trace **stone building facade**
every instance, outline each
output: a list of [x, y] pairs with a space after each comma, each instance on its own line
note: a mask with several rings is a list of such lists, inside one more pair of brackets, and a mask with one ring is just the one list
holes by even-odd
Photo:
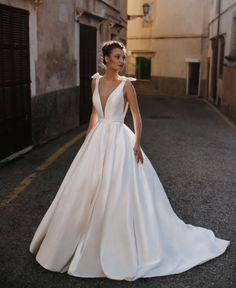
[[[128, 32], [127, 41], [129, 57], [128, 58], [128, 74], [135, 76], [139, 79], [136, 84], [137, 91], [142, 94], [169, 95], [179, 96], [188, 95], [192, 95], [205, 96], [207, 91], [208, 32], [208, 25], [210, 2], [209, 0], [171, 0], [173, 1], [159, 0], [148, 1], [142, 0], [128, 0], [128, 15], [130, 15], [132, 20], [128, 21]], [[142, 7], [145, 3], [150, 5], [150, 16], [146, 20], [140, 17], [132, 17], [132, 15], [139, 15], [143, 14]]]
[[236, 119], [236, 0], [211, 0], [211, 6], [209, 24], [209, 77], [208, 97], [226, 113], [230, 116]]
[[0, 62], [1, 66], [0, 89], [0, 136], [1, 140], [0, 153], [0, 159], [4, 159], [10, 155], [29, 149], [38, 144], [46, 142], [51, 139], [88, 121], [92, 106], [90, 76], [98, 70], [102, 70], [101, 63], [100, 43], [105, 40], [116, 39], [126, 43], [127, 23], [127, 0], [76, 0], [72, 1], [62, 0], [0, 0], [0, 19], [1, 23], [0, 40]]

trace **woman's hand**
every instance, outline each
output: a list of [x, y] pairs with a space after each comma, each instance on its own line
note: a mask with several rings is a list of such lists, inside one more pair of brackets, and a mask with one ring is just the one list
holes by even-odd
[[135, 156], [137, 163], [139, 163], [139, 160], [142, 164], [143, 162], [143, 156], [141, 150], [141, 148], [139, 144], [135, 144], [134, 148], [133, 148]]

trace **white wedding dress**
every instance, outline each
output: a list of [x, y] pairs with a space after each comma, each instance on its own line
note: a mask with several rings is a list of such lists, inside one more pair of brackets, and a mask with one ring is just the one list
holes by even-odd
[[132, 281], [139, 278], [160, 276], [180, 273], [222, 254], [230, 244], [230, 241], [217, 238], [211, 230], [205, 228], [184, 223], [174, 212], [157, 174], [148, 158], [142, 150], [144, 160], [143, 164], [136, 162], [133, 150], [136, 135], [123, 123], [129, 105], [124, 106], [123, 88], [126, 80], [136, 80], [123, 76], [119, 76], [121, 81], [109, 96], [103, 113], [98, 87], [100, 76], [97, 72], [92, 78], [96, 78], [96, 84], [92, 100], [98, 114], [98, 120], [87, 136], [72, 163], [54, 199], [43, 218], [35, 233], [30, 246], [30, 252], [36, 255], [36, 259], [40, 265], [51, 271], [64, 272], [77, 277], [107, 277], [112, 279]]

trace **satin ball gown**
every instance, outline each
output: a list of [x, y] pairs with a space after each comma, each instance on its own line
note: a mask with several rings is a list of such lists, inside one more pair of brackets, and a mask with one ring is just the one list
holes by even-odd
[[123, 76], [119, 77], [120, 82], [107, 99], [104, 111], [102, 107], [99, 92], [99, 81], [101, 75], [97, 73], [92, 76], [96, 82], [92, 100], [98, 115], [98, 120], [87, 136], [71, 164], [52, 202], [37, 228], [30, 245], [29, 251], [34, 254], [37, 262], [46, 269], [62, 273], [66, 272], [70, 275], [77, 277], [106, 277], [111, 279], [133, 281], [139, 278], [162, 276], [180, 273], [220, 255], [225, 251], [230, 242], [216, 237], [213, 231], [205, 228], [185, 223], [175, 214], [157, 174], [148, 158], [142, 149], [144, 160], [143, 164], [137, 163], [133, 150], [135, 139], [134, 132], [123, 123], [128, 107], [128, 102], [125, 106], [123, 88], [127, 80], [133, 81], [136, 79]]

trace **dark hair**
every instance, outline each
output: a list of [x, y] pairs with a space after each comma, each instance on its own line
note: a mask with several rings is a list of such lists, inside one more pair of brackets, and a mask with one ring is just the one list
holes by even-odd
[[113, 40], [109, 40], [111, 41], [107, 41], [102, 44], [103, 61], [103, 64], [106, 65], [105, 56], [110, 56], [111, 53], [113, 49], [118, 48], [122, 50], [126, 51], [125, 45], [121, 42]]

